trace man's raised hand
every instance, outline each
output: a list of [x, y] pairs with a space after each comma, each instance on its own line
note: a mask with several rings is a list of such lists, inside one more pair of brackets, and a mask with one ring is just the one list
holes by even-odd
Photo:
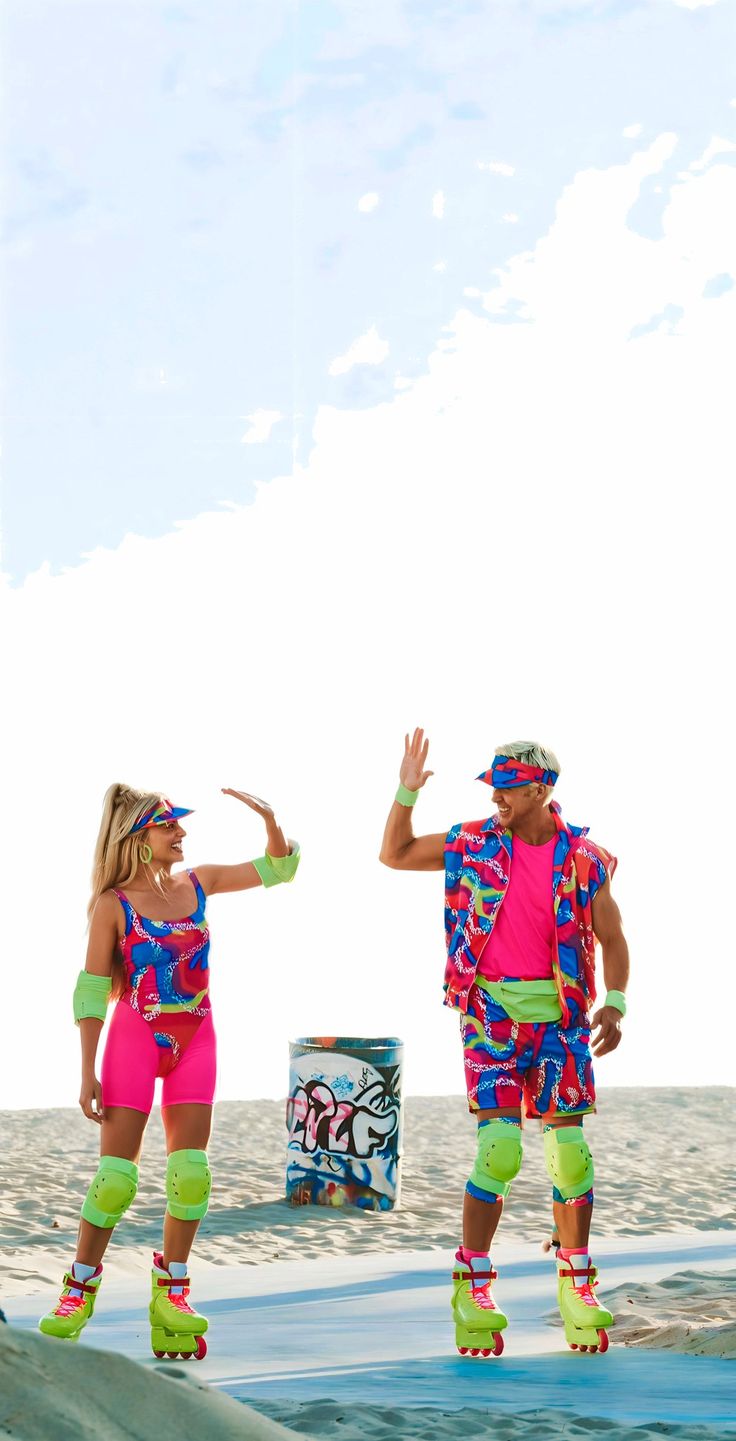
[[405, 750], [400, 772], [401, 783], [410, 791], [416, 791], [422, 788], [427, 780], [435, 772], [424, 769], [428, 755], [429, 741], [425, 740], [423, 729], [417, 727], [410, 742], [408, 733], [405, 737]]

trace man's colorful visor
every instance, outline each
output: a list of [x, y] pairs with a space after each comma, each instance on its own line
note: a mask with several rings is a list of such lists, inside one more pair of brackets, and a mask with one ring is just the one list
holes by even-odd
[[536, 766], [525, 764], [514, 758], [502, 755], [496, 755], [490, 768], [476, 778], [490, 785], [495, 789], [503, 789], [521, 787], [536, 782], [546, 785], [554, 786], [558, 779], [558, 773]]
[[132, 828], [130, 834], [134, 834], [154, 826], [166, 824], [192, 813], [192, 809], [174, 807], [169, 800], [165, 799], [148, 810]]

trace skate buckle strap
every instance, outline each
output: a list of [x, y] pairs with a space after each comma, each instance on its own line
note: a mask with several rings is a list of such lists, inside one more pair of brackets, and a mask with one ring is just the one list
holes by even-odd
[[[96, 1287], [93, 1287], [80, 1280], [78, 1280], [70, 1273], [66, 1273], [63, 1278], [63, 1286], [76, 1289], [86, 1294], [96, 1295]], [[81, 1300], [81, 1297], [71, 1299]]]
[[178, 1278], [168, 1276], [157, 1278], [157, 1286], [163, 1288], [179, 1287], [189, 1289], [190, 1287], [190, 1278], [186, 1277], [182, 1278]]
[[466, 1280], [471, 1282], [474, 1287], [477, 1281], [494, 1281], [498, 1278], [498, 1274], [496, 1270], [492, 1268], [484, 1271], [453, 1271], [452, 1276], [452, 1280]]
[[[571, 1278], [576, 1289], [581, 1285], [598, 1285], [597, 1270], [594, 1266], [583, 1268], [576, 1268], [570, 1265], [567, 1269], [560, 1269], [558, 1273], [560, 1278]], [[585, 1277], [585, 1282], [579, 1283], [574, 1279], [578, 1277]]]

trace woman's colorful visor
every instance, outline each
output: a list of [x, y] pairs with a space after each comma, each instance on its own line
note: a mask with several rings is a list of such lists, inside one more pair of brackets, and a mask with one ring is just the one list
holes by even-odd
[[167, 824], [192, 813], [191, 809], [176, 807], [169, 801], [165, 799], [149, 809], [132, 828], [130, 834], [134, 834], [154, 826]]
[[558, 779], [558, 772], [536, 766], [525, 764], [514, 758], [496, 754], [490, 768], [476, 778], [490, 785], [495, 789], [503, 789], [519, 787], [536, 782], [546, 785], [554, 786]]

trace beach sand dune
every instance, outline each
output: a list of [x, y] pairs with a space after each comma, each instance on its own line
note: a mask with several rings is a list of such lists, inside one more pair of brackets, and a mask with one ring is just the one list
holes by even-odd
[[736, 1272], [704, 1272], [687, 1270], [653, 1283], [620, 1287], [608, 1294], [606, 1298], [616, 1317], [615, 1340], [626, 1344], [710, 1356], [736, 1358]]
[[490, 1399], [486, 1410], [471, 1408], [450, 1412], [422, 1407], [385, 1407], [355, 1404], [348, 1407], [332, 1401], [308, 1403], [259, 1403], [259, 1410], [288, 1427], [291, 1432], [303, 1437], [308, 1433], [325, 1441], [396, 1441], [404, 1437], [416, 1441], [564, 1441], [586, 1441], [600, 1437], [612, 1441], [661, 1441], [662, 1436], [679, 1441], [719, 1441], [718, 1434], [709, 1426], [665, 1422], [633, 1426], [613, 1424], [609, 1419], [567, 1414], [546, 1408], [520, 1410], [517, 1416], [497, 1414]]
[[195, 1436], [212, 1441], [284, 1441], [290, 1434], [284, 1427], [202, 1384], [179, 1367], [145, 1368], [122, 1356], [80, 1348], [0, 1325], [0, 1432], [19, 1441], [127, 1441], [176, 1441]]

